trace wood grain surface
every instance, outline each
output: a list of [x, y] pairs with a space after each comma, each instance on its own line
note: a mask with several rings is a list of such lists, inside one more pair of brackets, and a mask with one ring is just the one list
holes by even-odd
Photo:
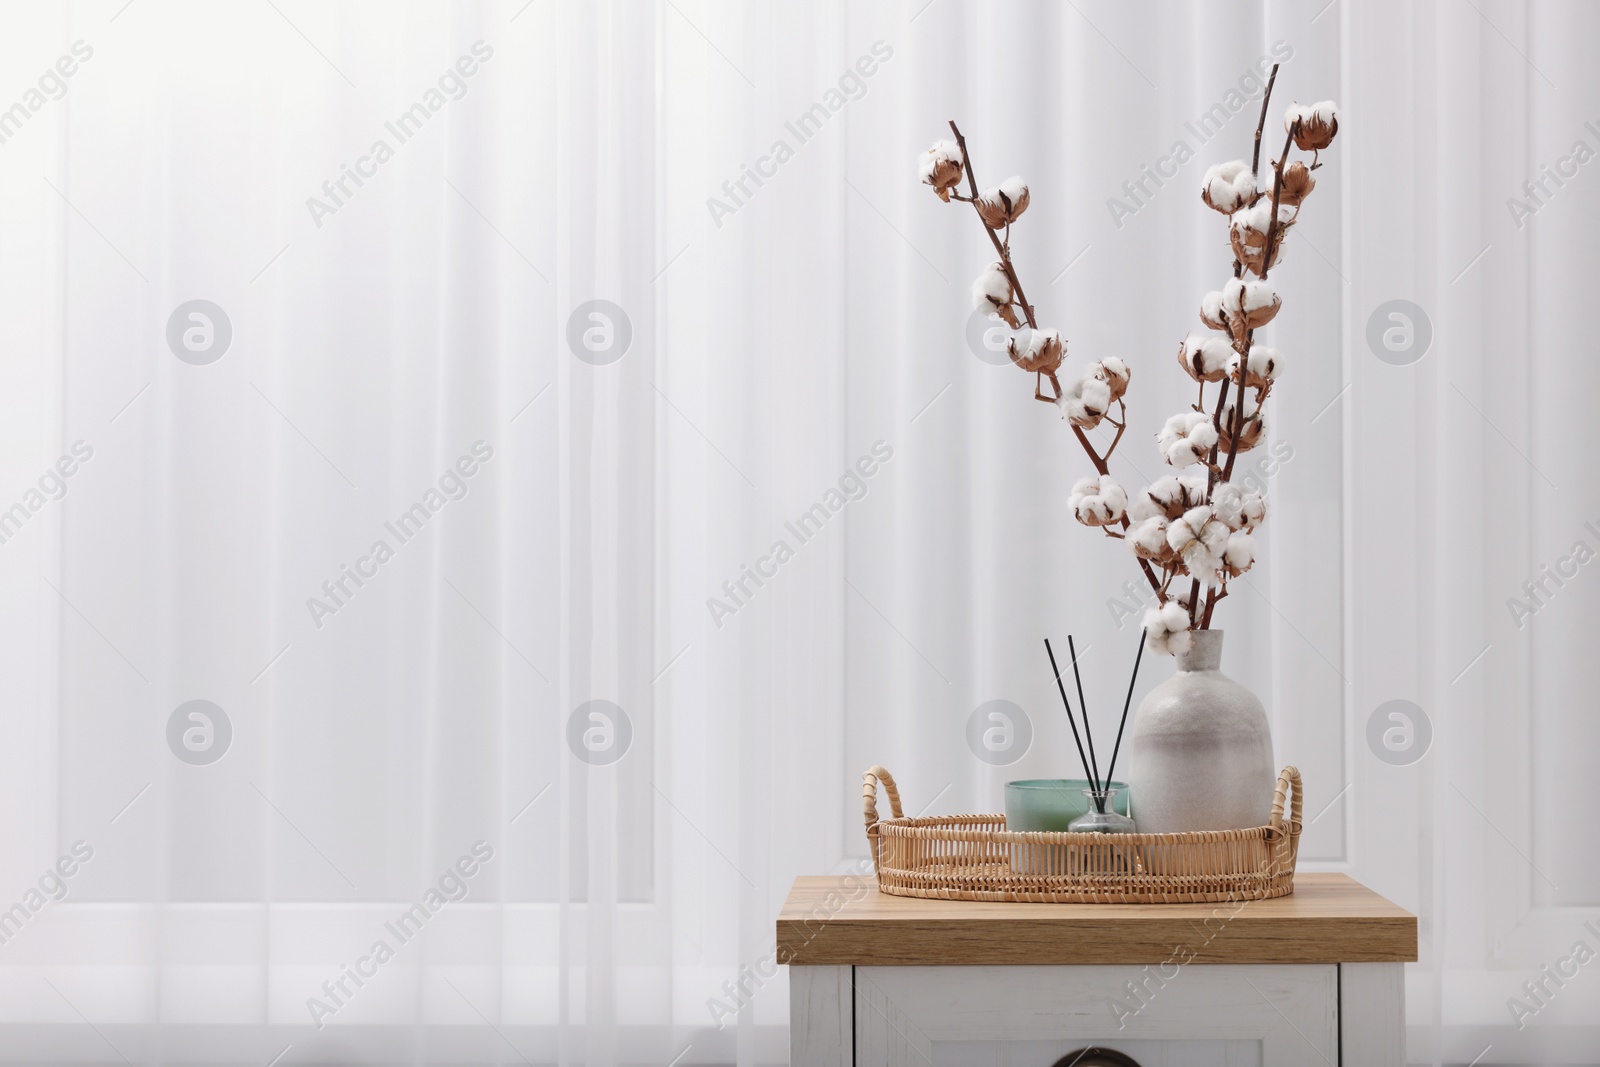
[[1039, 904], [928, 900], [879, 894], [870, 877], [826, 876], [797, 878], [777, 919], [778, 960], [787, 965], [995, 965], [1188, 963], [1300, 963], [1405, 962], [1417, 960], [1417, 918], [1343, 874], [1298, 874], [1292, 896], [1230, 904]]

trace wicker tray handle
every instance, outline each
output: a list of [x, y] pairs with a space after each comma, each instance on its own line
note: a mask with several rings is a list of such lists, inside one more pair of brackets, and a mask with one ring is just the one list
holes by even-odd
[[869, 834], [879, 819], [876, 804], [877, 785], [881, 782], [889, 799], [893, 819], [903, 818], [902, 805], [897, 786], [890, 772], [884, 767], [875, 765], [863, 774], [863, 809], [866, 826]]
[[863, 809], [866, 831], [872, 850], [874, 865], [876, 870], [879, 857], [877, 825], [880, 822], [876, 802], [877, 787], [881, 781], [889, 800], [892, 817], [897, 820], [903, 817], [903, 810], [897, 787], [892, 775], [886, 768], [876, 765], [863, 774]]
[[1288, 765], [1280, 772], [1273, 802], [1269, 826], [1274, 835], [1282, 834], [1284, 830], [1284, 809], [1286, 794], [1289, 794], [1292, 786], [1292, 794], [1288, 824], [1288, 833], [1292, 836], [1298, 836], [1302, 828], [1302, 810], [1303, 792], [1300, 772], [1296, 766]]

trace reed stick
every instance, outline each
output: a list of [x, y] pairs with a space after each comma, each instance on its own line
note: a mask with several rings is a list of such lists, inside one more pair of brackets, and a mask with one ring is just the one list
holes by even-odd
[[1125, 727], [1133, 693], [1147, 637], [1147, 631], [1141, 629], [1141, 638], [1128, 690], [1111, 761], [1107, 776], [1107, 782], [1114, 780], [1114, 767]]
[[1058, 688], [1065, 707], [1074, 738], [1086, 776], [1093, 782], [1093, 777], [1090, 772], [1090, 762], [1085, 753], [1062, 679], [1049, 639], [1045, 637], [1044, 641]]
[[1104, 815], [1104, 801], [1103, 796], [1106, 786], [1099, 776], [1097, 760], [1092, 738], [1092, 731], [1085, 698], [1083, 693], [1073, 635], [1069, 634], [1069, 645], [1076, 686], [1080, 701], [1080, 709], [1084, 722], [1084, 731], [1088, 748], [1091, 766], [1093, 771], [1092, 780], [1096, 795], [1094, 799], [1097, 811]]

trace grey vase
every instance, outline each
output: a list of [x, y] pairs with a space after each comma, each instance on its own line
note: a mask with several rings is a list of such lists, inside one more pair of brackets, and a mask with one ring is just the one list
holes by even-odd
[[1137, 708], [1130, 729], [1127, 776], [1132, 813], [1140, 833], [1160, 833], [1251, 828], [1268, 824], [1276, 779], [1269, 723], [1262, 703], [1249, 689], [1220, 672], [1223, 631], [1193, 631], [1191, 650], [1177, 657], [1177, 673], [1150, 691]]

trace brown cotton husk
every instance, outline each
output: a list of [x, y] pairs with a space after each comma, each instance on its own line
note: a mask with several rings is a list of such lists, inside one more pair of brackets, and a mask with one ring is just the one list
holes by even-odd
[[1115, 358], [1098, 361], [1090, 366], [1090, 375], [1107, 385], [1112, 403], [1118, 401], [1125, 395], [1132, 373], [1121, 360]]
[[1245, 418], [1240, 431], [1237, 450], [1234, 448], [1231, 430], [1232, 412], [1226, 412], [1219, 428], [1219, 451], [1224, 452], [1247, 452], [1258, 446], [1265, 437], [1264, 421], [1259, 414]]
[[1013, 363], [1025, 371], [1052, 374], [1060, 368], [1064, 355], [1064, 345], [1052, 330], [1049, 335], [1045, 335], [1042, 344], [1036, 349], [1018, 345], [1018, 337], [1013, 337], [1008, 342], [1008, 354]]
[[1294, 128], [1293, 137], [1295, 145], [1304, 151], [1319, 151], [1328, 147], [1334, 139], [1338, 129], [1338, 121], [1336, 117], [1326, 122], [1316, 117], [1300, 119]]
[[1284, 171], [1279, 195], [1281, 204], [1298, 207], [1309, 194], [1314, 190], [1316, 183], [1309, 168], [1303, 162], [1297, 161], [1290, 164]]
[[1294, 223], [1293, 218], [1280, 219], [1272, 249], [1271, 264], [1266, 264], [1266, 250], [1269, 234], [1262, 230], [1236, 222], [1230, 226], [1230, 242], [1234, 255], [1245, 267], [1258, 276], [1276, 266], [1281, 258], [1285, 238], [1289, 229]]
[[979, 194], [974, 204], [980, 216], [989, 228], [999, 230], [1016, 221], [1026, 210], [1030, 202], [1030, 195], [1026, 185], [1020, 185], [1020, 190], [1014, 198], [1001, 188], [991, 189]]

